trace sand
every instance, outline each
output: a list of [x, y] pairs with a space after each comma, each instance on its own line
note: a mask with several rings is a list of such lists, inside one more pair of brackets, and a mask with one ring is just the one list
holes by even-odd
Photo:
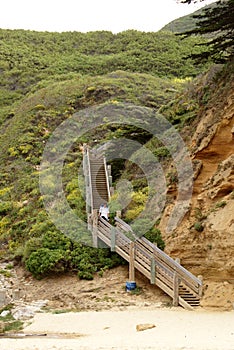
[[[85, 349], [90, 350], [98, 349], [139, 350], [147, 349], [164, 350], [234, 350], [234, 311], [222, 311], [224, 312], [202, 310], [194, 311], [189, 311], [179, 308], [164, 308], [152, 309], [142, 308], [140, 309], [130, 309], [123, 311], [101, 311], [73, 312], [56, 314], [50, 313], [37, 313], [35, 316], [24, 329], [24, 334], [42, 334], [46, 332], [47, 336], [40, 336], [36, 337], [28, 336], [17, 339], [4, 338], [0, 339], [0, 350], [81, 350]], [[156, 327], [142, 331], [137, 331], [136, 326], [139, 324], [151, 324]]]

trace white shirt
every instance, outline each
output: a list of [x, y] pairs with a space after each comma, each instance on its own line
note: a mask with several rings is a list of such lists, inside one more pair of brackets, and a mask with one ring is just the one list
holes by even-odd
[[108, 221], [109, 208], [106, 206], [107, 207], [101, 206], [99, 211], [100, 215], [100, 216], [105, 217]]

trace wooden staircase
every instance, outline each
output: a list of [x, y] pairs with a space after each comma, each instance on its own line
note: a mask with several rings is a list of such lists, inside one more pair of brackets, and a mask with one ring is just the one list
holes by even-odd
[[182, 284], [180, 284], [179, 287], [179, 296], [185, 300], [190, 306], [195, 307], [199, 306], [200, 304], [200, 298], [196, 295], [190, 290], [185, 286]]
[[104, 157], [96, 157], [87, 149], [84, 156], [84, 172], [86, 179], [86, 195], [89, 203], [87, 209], [89, 228], [92, 232], [94, 244], [97, 246], [99, 240], [107, 245], [111, 250], [116, 252], [129, 262], [129, 273], [131, 282], [134, 275], [134, 269], [138, 270], [149, 279], [151, 284], [155, 284], [172, 298], [174, 306], [180, 305], [185, 308], [190, 310], [200, 305], [200, 299], [202, 295], [202, 280], [192, 274], [177, 262], [144, 237], [139, 237], [132, 231], [131, 227], [118, 217], [115, 217], [115, 224], [113, 225], [103, 219], [98, 217], [98, 210], [101, 204], [108, 201], [110, 197], [110, 193], [108, 175]]
[[107, 203], [109, 199], [108, 186], [106, 178], [106, 172], [105, 163], [103, 157], [96, 158], [94, 157], [90, 157], [90, 167], [91, 185], [92, 189], [93, 205], [93, 209], [99, 209], [100, 205], [104, 203], [105, 202]]

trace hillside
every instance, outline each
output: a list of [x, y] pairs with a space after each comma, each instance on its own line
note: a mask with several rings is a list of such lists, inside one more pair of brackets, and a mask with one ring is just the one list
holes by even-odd
[[216, 5], [217, 4], [213, 3], [209, 5], [207, 5], [189, 15], [183, 16], [177, 19], [170, 22], [163, 27], [160, 31], [167, 31], [175, 33], [181, 33], [194, 29], [196, 26], [197, 19], [193, 17], [199, 15], [204, 12], [204, 10], [212, 8], [216, 6]]
[[[171, 234], [166, 233], [167, 219], [175, 204], [178, 190], [175, 171], [171, 167], [171, 157], [164, 144], [151, 139], [152, 134], [134, 126], [106, 125], [104, 116], [102, 125], [82, 135], [70, 148], [64, 160], [62, 177], [64, 192], [69, 204], [76, 215], [86, 221], [85, 201], [77, 180], [82, 160], [82, 144], [87, 143], [91, 146], [104, 143], [117, 138], [128, 138], [141, 142], [157, 156], [164, 170], [167, 184], [167, 200], [162, 216], [150, 233], [165, 243], [165, 251], [174, 258], [179, 257], [183, 265], [194, 273], [203, 275], [205, 285], [204, 306], [219, 306], [230, 310], [234, 301], [233, 250], [234, 239], [233, 218], [233, 90], [233, 61], [226, 66], [199, 66], [182, 58], [199, 39], [191, 38], [183, 42], [172, 33], [144, 33], [129, 31], [114, 35], [108, 32], [82, 33], [43, 33], [1, 30], [1, 47], [0, 68], [1, 72], [0, 129], [0, 257], [3, 266], [15, 265], [27, 300], [27, 282], [30, 281], [30, 301], [36, 293], [50, 298], [51, 305], [56, 306], [58, 294], [54, 286], [50, 295], [46, 290], [52, 276], [57, 287], [60, 277], [66, 280], [66, 274], [72, 273], [71, 287], [81, 279], [97, 279], [100, 287], [101, 274], [110, 279], [112, 274], [107, 269], [117, 267], [118, 292], [122, 303], [122, 280], [126, 277], [127, 268], [117, 255], [106, 250], [94, 250], [62, 235], [49, 218], [43, 204], [44, 199], [40, 192], [39, 177], [42, 171], [40, 166], [45, 145], [58, 126], [78, 112], [80, 126], [86, 125], [89, 108], [101, 106], [111, 107], [120, 104], [128, 103], [162, 113], [181, 135], [190, 151], [194, 167], [194, 182], [191, 206], [179, 227]], [[112, 163], [114, 184], [121, 175], [133, 183], [135, 192], [129, 207], [124, 214], [127, 221], [133, 219], [144, 204], [147, 196], [147, 186], [138, 169], [128, 162], [118, 160]], [[76, 296], [61, 287], [61, 307], [75, 307]], [[146, 292], [156, 304], [155, 298], [165, 298], [160, 293], [152, 294], [156, 287], [146, 286], [142, 276], [138, 277]], [[56, 184], [53, 178], [48, 178], [46, 199], [54, 200], [50, 196]], [[90, 291], [84, 308], [88, 308], [94, 294]], [[51, 148], [51, 157], [56, 156], [56, 150]], [[3, 267], [2, 275], [8, 275], [7, 268]], [[85, 281], [80, 286], [84, 289]]]
[[[183, 41], [172, 33], [147, 33], [130, 30], [116, 34], [106, 31], [82, 33], [76, 32], [53, 33], [18, 30], [6, 30], [0, 29], [0, 70], [1, 74], [0, 91], [0, 104], [1, 108], [0, 123], [6, 114], [11, 112], [9, 106], [23, 97], [33, 89], [38, 89], [54, 81], [61, 81], [74, 78], [78, 75], [87, 76], [93, 76], [107, 74], [117, 70], [140, 73], [144, 73], [160, 77], [175, 77], [184, 78], [188, 76], [196, 76], [200, 71], [205, 69], [204, 65], [196, 65], [190, 60], [184, 61], [183, 57], [191, 53], [191, 49], [196, 52], [202, 49], [193, 47], [202, 40], [198, 38], [189, 38]], [[42, 81], [41, 85], [36, 85]]]

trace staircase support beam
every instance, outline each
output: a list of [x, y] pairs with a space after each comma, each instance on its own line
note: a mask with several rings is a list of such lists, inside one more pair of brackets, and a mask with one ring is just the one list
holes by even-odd
[[177, 272], [175, 270], [173, 278], [173, 306], [178, 306], [179, 304], [179, 280]]
[[93, 246], [97, 248], [98, 246], [98, 231], [97, 233], [98, 229], [98, 212], [97, 210], [93, 210], [92, 217], [92, 223], [93, 227], [92, 232], [93, 242]]
[[135, 282], [135, 269], [134, 265], [135, 255], [135, 244], [134, 242], [130, 242], [129, 253], [129, 279], [131, 282]]
[[199, 275], [198, 278], [201, 282], [201, 285], [199, 287], [199, 293], [198, 291], [199, 297], [202, 297], [203, 293], [202, 284], [203, 286], [203, 276], [201, 275]]
[[111, 229], [111, 252], [115, 252], [116, 248], [115, 250], [116, 240], [116, 232], [115, 227], [112, 226]]
[[150, 282], [151, 284], [155, 284], [156, 278], [156, 266], [155, 259], [153, 256], [151, 259], [151, 277]]

